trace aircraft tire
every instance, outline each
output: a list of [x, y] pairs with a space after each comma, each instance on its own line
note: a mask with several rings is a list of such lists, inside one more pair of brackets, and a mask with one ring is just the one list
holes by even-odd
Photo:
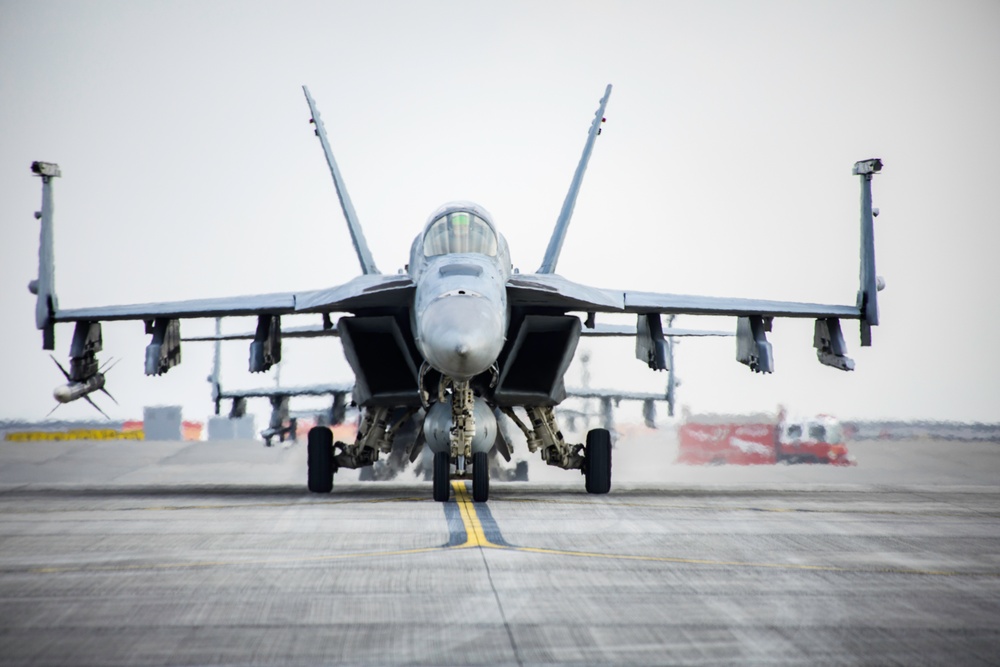
[[359, 469], [359, 481], [375, 481], [374, 465], [371, 466], [365, 466]]
[[438, 452], [434, 454], [433, 477], [433, 500], [440, 502], [448, 502], [450, 495], [450, 455], [446, 452]]
[[475, 452], [473, 455], [473, 500], [480, 503], [488, 501], [490, 480], [488, 454], [485, 452]]
[[307, 483], [309, 491], [315, 493], [330, 493], [333, 487], [334, 463], [333, 440], [332, 432], [327, 427], [313, 427], [308, 434], [308, 444], [307, 457], [308, 479]]
[[612, 451], [610, 433], [607, 429], [593, 429], [587, 433], [585, 468], [586, 491], [591, 494], [607, 494], [611, 487], [611, 472], [612, 466], [611, 455]]

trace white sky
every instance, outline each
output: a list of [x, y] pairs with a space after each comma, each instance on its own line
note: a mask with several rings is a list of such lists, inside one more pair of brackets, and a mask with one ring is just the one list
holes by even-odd
[[[685, 341], [677, 350], [680, 401], [698, 412], [790, 409], [846, 417], [1000, 421], [1000, 301], [1000, 218], [996, 202], [1000, 172], [1000, 2], [315, 2], [0, 2], [0, 300], [4, 369], [0, 418], [42, 418], [54, 404], [51, 391], [63, 378], [42, 348], [26, 283], [36, 275], [40, 182], [28, 172], [33, 159], [59, 162], [64, 176], [55, 183], [57, 286], [63, 308], [317, 288], [348, 281], [359, 270], [300, 87], [307, 83], [316, 99], [377, 263], [387, 273], [404, 266], [410, 242], [430, 212], [446, 200], [472, 199], [492, 212], [522, 272], [537, 269], [605, 84], [615, 86], [558, 269], [565, 277], [599, 287], [853, 304], [857, 288], [859, 183], [849, 170], [858, 159], [882, 157], [886, 167], [875, 183], [877, 271], [887, 279], [873, 348], [860, 349], [856, 323], [843, 323], [857, 371], [844, 374], [816, 362], [810, 321], [775, 321], [776, 374], [760, 377], [734, 361], [733, 339]], [[185, 344], [182, 364], [160, 379], [143, 377], [144, 336], [142, 323], [107, 323], [103, 356], [123, 359], [108, 379], [120, 407], [98, 394], [95, 399], [115, 418], [141, 417], [143, 405], [182, 404], [186, 419], [208, 416], [211, 345]], [[634, 358], [631, 341], [583, 341], [593, 353], [592, 385], [659, 391], [667, 380]], [[338, 342], [285, 341], [283, 384], [350, 378]], [[246, 372], [247, 343], [226, 344], [223, 382], [235, 388], [274, 382]], [[94, 410], [82, 402], [61, 407], [53, 417], [91, 418]], [[73, 326], [59, 326], [56, 357], [65, 364]], [[735, 328], [735, 320], [678, 319], [678, 325]], [[213, 323], [184, 321], [182, 334], [209, 333]], [[254, 322], [242, 319], [226, 330], [248, 330]]]

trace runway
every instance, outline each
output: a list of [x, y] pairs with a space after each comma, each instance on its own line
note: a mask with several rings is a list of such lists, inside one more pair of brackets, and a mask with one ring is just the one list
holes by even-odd
[[429, 483], [338, 481], [332, 495], [311, 495], [304, 491], [302, 446], [269, 450], [252, 443], [0, 443], [0, 665], [313, 665], [326, 664], [507, 665], [737, 664], [762, 665], [991, 665], [1000, 660], [1000, 443], [912, 442], [851, 443], [858, 467], [778, 466], [739, 468], [672, 466], [662, 435], [648, 435], [615, 447], [615, 486], [608, 496], [588, 496], [578, 473], [532, 469], [533, 482], [493, 484], [489, 504], [474, 504], [465, 482], [455, 482], [450, 503], [432, 502]]

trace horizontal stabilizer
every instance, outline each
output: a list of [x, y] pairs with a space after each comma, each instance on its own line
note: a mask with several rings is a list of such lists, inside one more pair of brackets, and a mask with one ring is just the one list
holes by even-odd
[[262, 388], [220, 390], [219, 399], [266, 397], [295, 396], [317, 396], [334, 395], [352, 393], [355, 383], [341, 383], [339, 384], [322, 384], [298, 386], [282, 386]]

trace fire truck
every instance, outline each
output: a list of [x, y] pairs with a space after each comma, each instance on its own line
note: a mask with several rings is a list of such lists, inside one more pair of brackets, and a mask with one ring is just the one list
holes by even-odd
[[776, 418], [759, 415], [742, 417], [705, 415], [697, 417], [689, 416], [678, 428], [678, 463], [698, 465], [748, 465], [814, 463], [849, 466], [856, 465], [855, 458], [848, 453], [840, 422], [829, 415], [820, 415], [804, 419], [788, 419], [782, 410]]

